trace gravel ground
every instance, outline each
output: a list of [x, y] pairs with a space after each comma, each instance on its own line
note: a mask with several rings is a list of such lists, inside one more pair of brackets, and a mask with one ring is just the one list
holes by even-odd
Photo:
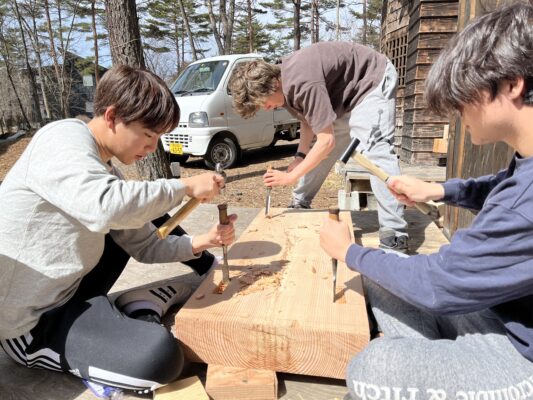
[[[240, 207], [263, 208], [265, 192], [262, 177], [270, 163], [274, 169], [286, 169], [292, 160], [297, 146], [297, 142], [291, 142], [279, 141], [275, 147], [252, 150], [243, 152], [240, 164], [234, 168], [227, 170], [228, 182], [226, 194], [228, 204]], [[5, 175], [26, 147], [30, 139], [24, 136], [16, 140], [0, 142], [0, 180], [4, 179]], [[342, 185], [342, 178], [332, 170], [312, 204], [313, 208], [326, 208], [337, 204], [337, 193]], [[290, 203], [292, 187], [277, 187], [272, 190], [272, 207], [285, 207]], [[192, 176], [206, 171], [203, 161], [200, 157], [192, 157], [181, 168], [182, 177]], [[128, 179], [139, 179], [134, 165], [128, 166], [118, 165]], [[220, 202], [220, 198], [213, 201]]]

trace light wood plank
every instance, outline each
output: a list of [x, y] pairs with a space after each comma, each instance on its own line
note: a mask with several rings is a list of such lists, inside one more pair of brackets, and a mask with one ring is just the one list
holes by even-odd
[[[335, 304], [333, 298], [331, 260], [320, 247], [318, 231], [327, 215], [327, 210], [298, 210], [272, 209], [272, 218], [267, 219], [261, 211], [229, 251], [230, 272], [233, 279], [222, 294], [214, 294], [221, 277], [220, 269], [213, 270], [177, 315], [175, 327], [176, 335], [184, 345], [186, 356], [193, 360], [212, 364], [295, 373], [344, 379], [346, 365], [355, 354], [366, 346], [369, 340], [368, 322], [360, 275], [339, 263], [337, 281], [337, 294]], [[241, 285], [239, 279], [260, 270], [269, 270], [280, 275], [279, 285], [263, 286], [260, 280], [247, 287]], [[350, 213], [342, 212], [340, 218], [351, 223]]]
[[176, 381], [170, 384], [158, 389], [154, 393], [154, 400], [180, 400], [184, 399], [191, 400], [209, 400], [209, 397], [204, 388], [200, 380], [196, 375], [191, 377]]
[[207, 371], [206, 386], [207, 391], [210, 397], [214, 400], [277, 400], [278, 387], [276, 373], [272, 371], [231, 367], [227, 367], [210, 364]]

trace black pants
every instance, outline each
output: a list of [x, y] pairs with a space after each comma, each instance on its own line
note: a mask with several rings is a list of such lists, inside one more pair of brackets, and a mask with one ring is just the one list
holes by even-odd
[[[177, 341], [165, 327], [158, 324], [130, 318], [121, 313], [109, 299], [107, 294], [123, 271], [130, 256], [107, 235], [105, 239], [104, 253], [96, 267], [83, 278], [75, 294], [66, 304], [43, 314], [38, 323], [29, 333], [18, 338], [0, 341], [5, 351], [16, 361], [28, 367], [35, 367], [68, 372], [80, 377], [118, 387], [140, 391], [153, 390], [178, 378], [183, 368], [183, 354]], [[201, 274], [205, 273], [213, 263], [214, 255], [205, 251], [200, 258], [185, 263]], [[154, 221], [155, 226], [160, 226], [169, 216]], [[183, 235], [184, 231], [179, 227], [170, 234]]]

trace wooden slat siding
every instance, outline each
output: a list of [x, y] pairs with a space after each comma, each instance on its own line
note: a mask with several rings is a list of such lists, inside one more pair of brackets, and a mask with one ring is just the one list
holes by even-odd
[[433, 166], [441, 164], [441, 156], [436, 153], [430, 152], [415, 152], [402, 148], [400, 151], [401, 160], [407, 163], [412, 164], [429, 165]]
[[414, 94], [416, 95], [412, 95], [405, 97], [404, 95], [404, 107], [408, 109], [424, 109], [426, 108], [426, 104], [425, 99], [423, 94]]
[[402, 161], [409, 162], [420, 162], [436, 165], [441, 157], [437, 157], [432, 153], [434, 138], [442, 138], [443, 126], [448, 123], [447, 119], [427, 112], [423, 98], [425, 81], [432, 64], [455, 31], [457, 26], [457, 1], [434, 1], [420, 0], [414, 2], [410, 10], [408, 57], [406, 63], [406, 88], [404, 94], [404, 107], [402, 137], [400, 156]]
[[425, 81], [421, 80], [419, 80], [415, 81], [407, 82], [405, 88], [404, 97], [406, 97], [414, 95], [423, 95], [425, 90]]
[[457, 28], [457, 18], [445, 17], [447, 18], [433, 19], [429, 19], [424, 18], [417, 21], [412, 25], [410, 23], [409, 32], [409, 38], [413, 37], [418, 34], [425, 33], [455, 33]]
[[403, 137], [402, 144], [403, 147], [413, 152], [432, 152], [433, 148], [434, 138], [419, 138]]
[[416, 64], [416, 65], [412, 67], [407, 69], [406, 75], [405, 80], [406, 78], [406, 83], [408, 83], [415, 80], [422, 80], [424, 81], [427, 77], [428, 74], [431, 67], [431, 65], [423, 64]]
[[436, 60], [442, 49], [419, 49], [407, 57], [406, 65], [425, 64], [433, 64]]
[[414, 138], [431, 138], [432, 141], [436, 138], [442, 138], [443, 134], [443, 123], [438, 123], [436, 124], [416, 124], [413, 130], [413, 124], [406, 125], [403, 130], [404, 136]]
[[443, 125], [448, 123], [448, 119], [437, 115], [433, 113], [431, 113], [424, 109], [407, 109], [407, 107], [404, 111], [404, 125], [412, 124], [416, 124], [423, 123], [421, 124], [430, 123], [442, 123]]
[[411, 24], [415, 22], [421, 18], [442, 19], [446, 17], [450, 17], [457, 18], [458, 13], [457, 0], [445, 1], [440, 0], [439, 2], [433, 2], [421, 1], [420, 7], [412, 9], [409, 17]]
[[408, 56], [412, 55], [415, 52], [420, 49], [440, 49], [444, 47], [444, 46], [453, 35], [453, 33], [427, 33], [416, 37], [409, 40], [407, 52]]

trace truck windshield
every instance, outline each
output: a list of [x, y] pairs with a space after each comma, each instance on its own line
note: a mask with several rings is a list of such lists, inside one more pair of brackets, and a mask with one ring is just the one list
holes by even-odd
[[171, 90], [176, 95], [187, 96], [185, 95], [203, 94], [214, 91], [217, 87], [228, 65], [228, 61], [221, 60], [194, 64], [187, 67], [174, 83]]

